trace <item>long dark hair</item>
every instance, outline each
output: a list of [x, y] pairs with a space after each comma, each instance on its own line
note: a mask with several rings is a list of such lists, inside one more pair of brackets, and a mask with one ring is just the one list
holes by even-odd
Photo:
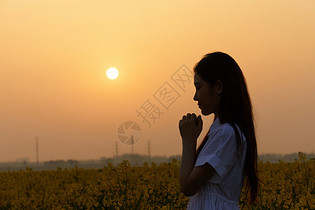
[[[232, 57], [225, 53], [219, 52], [214, 52], [206, 55], [198, 62], [194, 68], [194, 73], [196, 73], [213, 87], [218, 80], [220, 80], [223, 86], [223, 90], [221, 94], [221, 98], [219, 106], [219, 115], [220, 123], [228, 123], [232, 125], [235, 131], [237, 139], [237, 144], [238, 150], [241, 143], [240, 135], [235, 125], [236, 123], [246, 138], [247, 146], [247, 153], [246, 153], [244, 170], [247, 192], [250, 196], [250, 203], [253, 204], [256, 200], [259, 184], [257, 169], [257, 147], [253, 117], [252, 106], [245, 79], [240, 67]], [[197, 150], [197, 156], [207, 140], [207, 134]]]

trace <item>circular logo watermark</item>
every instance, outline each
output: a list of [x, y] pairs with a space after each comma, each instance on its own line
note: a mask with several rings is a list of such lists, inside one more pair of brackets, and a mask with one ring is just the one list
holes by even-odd
[[132, 145], [136, 143], [140, 140], [141, 134], [141, 129], [139, 125], [136, 122], [132, 121], [125, 121], [118, 127], [117, 134], [118, 139], [123, 143], [127, 145]]

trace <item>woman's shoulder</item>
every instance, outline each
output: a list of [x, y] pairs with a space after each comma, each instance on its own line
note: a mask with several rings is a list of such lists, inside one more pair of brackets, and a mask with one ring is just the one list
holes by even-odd
[[229, 123], [221, 123], [220, 119], [215, 119], [215, 120], [211, 126], [210, 129], [210, 133], [214, 134], [215, 135], [219, 134], [220, 135], [229, 134], [233, 134], [234, 132], [233, 126]]
[[221, 124], [221, 130], [220, 128], [221, 132], [228, 133], [234, 133], [235, 131], [233, 127], [230, 123], [225, 123]]
[[231, 123], [223, 123], [218, 126], [214, 136], [212, 137], [222, 137], [226, 138], [233, 139], [237, 138], [236, 131], [236, 129], [238, 133], [243, 141], [245, 140], [245, 137], [243, 133], [237, 124], [235, 123], [233, 127]]
[[220, 135], [229, 136], [233, 136], [235, 135], [235, 131], [233, 127], [230, 123], [222, 123], [217, 130], [217, 133]]

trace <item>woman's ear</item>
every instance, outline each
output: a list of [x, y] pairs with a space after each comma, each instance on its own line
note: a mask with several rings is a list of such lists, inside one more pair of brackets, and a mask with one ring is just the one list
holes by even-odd
[[214, 88], [215, 92], [219, 94], [220, 96], [223, 90], [223, 85], [221, 81], [219, 80], [217, 80], [216, 84], [215, 82], [215, 87]]

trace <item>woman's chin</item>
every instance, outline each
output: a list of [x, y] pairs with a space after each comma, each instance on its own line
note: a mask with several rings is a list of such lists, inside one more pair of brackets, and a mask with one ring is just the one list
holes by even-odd
[[205, 116], [212, 114], [209, 112], [209, 113], [202, 109], [201, 108], [201, 113]]

